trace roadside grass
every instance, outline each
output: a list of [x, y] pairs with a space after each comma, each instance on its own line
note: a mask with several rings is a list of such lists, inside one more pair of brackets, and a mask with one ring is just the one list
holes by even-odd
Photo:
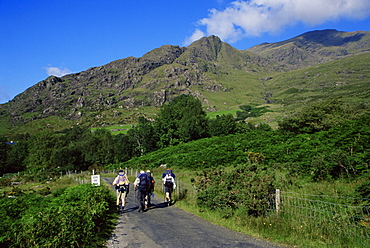
[[[337, 225], [327, 220], [317, 221], [319, 220], [296, 219], [295, 215], [278, 215], [274, 213], [269, 213], [264, 216], [255, 217], [244, 214], [242, 210], [235, 210], [233, 215], [227, 218], [221, 218], [219, 212], [201, 208], [197, 205], [196, 194], [175, 194], [175, 206], [200, 217], [210, 222], [247, 235], [279, 244], [285, 247], [358, 247], [362, 247], [355, 239], [349, 239], [343, 235], [343, 230], [339, 230]], [[334, 196], [339, 195], [347, 197], [353, 196], [354, 190], [356, 183], [347, 183], [339, 180], [334, 182], [322, 182], [310, 183], [303, 181], [298, 182], [290, 188], [285, 190], [293, 191], [297, 193], [305, 194]], [[178, 180], [190, 183], [196, 172], [194, 171], [184, 171], [175, 169]]]

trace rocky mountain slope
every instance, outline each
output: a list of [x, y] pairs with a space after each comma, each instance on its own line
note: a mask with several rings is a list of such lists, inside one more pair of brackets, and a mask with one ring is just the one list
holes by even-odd
[[333, 29], [323, 30], [308, 32], [288, 40], [275, 43], [266, 43], [258, 45], [247, 50], [277, 62], [282, 63], [291, 70], [318, 64], [328, 62], [334, 59], [339, 59], [351, 55], [367, 51], [370, 51], [370, 32], [361, 31], [353, 32], [342, 32]]
[[363, 53], [370, 50], [370, 32], [340, 32], [333, 29], [309, 32], [285, 41], [268, 44], [262, 44], [243, 51], [235, 49], [215, 36], [205, 37], [186, 47], [166, 45], [153, 50], [138, 58], [130, 57], [112, 62], [103, 66], [95, 67], [79, 73], [66, 75], [60, 78], [52, 76], [36, 84], [17, 96], [10, 102], [0, 105], [0, 120], [3, 125], [20, 125], [35, 120], [55, 116], [80, 122], [88, 121], [93, 125], [100, 125], [104, 119], [109, 119], [108, 124], [128, 122], [127, 113], [146, 112], [140, 109], [159, 107], [180, 94], [191, 94], [200, 99], [205, 108], [209, 111], [236, 109], [243, 104], [255, 104], [274, 103], [271, 92], [278, 83], [272, 79], [295, 70]]

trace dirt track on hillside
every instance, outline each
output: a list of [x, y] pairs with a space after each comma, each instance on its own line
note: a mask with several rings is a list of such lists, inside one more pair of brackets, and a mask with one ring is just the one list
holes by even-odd
[[[135, 197], [135, 192], [131, 187], [124, 212], [120, 214], [116, 228], [106, 246], [112, 248], [135, 247], [151, 248], [160, 247], [165, 248], [200, 247], [204, 248], [219, 247], [244, 247], [259, 248], [263, 247], [267, 248], [278, 247], [283, 247], [278, 245], [235, 232], [220, 226], [214, 225], [194, 215], [177, 208], [175, 205], [168, 207], [159, 197], [154, 197], [152, 201], [154, 205], [147, 211], [143, 213], [138, 213]], [[110, 185], [114, 178], [103, 178]]]

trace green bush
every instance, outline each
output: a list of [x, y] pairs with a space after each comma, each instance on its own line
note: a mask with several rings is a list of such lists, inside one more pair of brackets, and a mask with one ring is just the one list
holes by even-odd
[[232, 216], [236, 212], [244, 215], [259, 216], [263, 215], [269, 205], [267, 195], [276, 188], [274, 184], [275, 179], [273, 170], [269, 169], [265, 165], [251, 164], [246, 165], [242, 165], [232, 169], [231, 171], [225, 171], [221, 169], [213, 170], [205, 170], [198, 175], [195, 181], [195, 184], [198, 190], [197, 199], [197, 203], [200, 207], [204, 207], [211, 210], [216, 210], [222, 213], [225, 218]]
[[10, 186], [11, 184], [11, 180], [8, 178], [0, 178], [0, 186], [3, 187]]
[[0, 245], [20, 247], [39, 247], [43, 246], [52, 247], [101, 247], [109, 235], [113, 227], [111, 226], [112, 222], [115, 218], [114, 203], [113, 197], [109, 189], [104, 187], [98, 187], [88, 184], [84, 184], [61, 190], [48, 197], [30, 194], [14, 198], [2, 198], [0, 202], [1, 206], [0, 215], [2, 221], [0, 225]]
[[356, 192], [360, 198], [366, 198], [369, 203], [370, 201], [370, 172], [368, 175], [364, 177], [364, 181], [356, 188]]

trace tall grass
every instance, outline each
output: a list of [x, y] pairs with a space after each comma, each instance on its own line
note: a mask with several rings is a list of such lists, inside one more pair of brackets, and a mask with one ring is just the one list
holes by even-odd
[[[268, 213], [266, 215], [256, 217], [247, 215], [241, 210], [235, 210], [234, 214], [225, 218], [220, 218], [221, 214], [217, 211], [212, 211], [198, 206], [196, 194], [187, 194], [182, 199], [176, 202], [176, 206], [185, 210], [213, 223], [250, 236], [263, 239], [280, 244], [284, 246], [295, 247], [367, 247], [363, 244], [368, 244], [369, 240], [357, 240], [365, 236], [353, 237], [338, 226], [338, 222], [332, 222], [327, 218], [317, 219], [304, 218], [294, 214], [290, 214], [288, 208], [280, 215]], [[306, 194], [319, 194], [349, 196], [354, 195], [354, 190], [357, 186], [356, 182], [349, 183], [338, 180], [334, 182], [318, 182], [314, 183], [310, 182], [300, 181], [295, 184], [288, 190], [296, 190], [297, 193], [302, 192]], [[190, 182], [197, 172], [182, 171], [178, 171], [178, 180]], [[370, 230], [367, 226], [363, 231], [368, 232], [368, 238], [370, 234]], [[179, 195], [174, 195], [177, 200]], [[185, 190], [189, 191], [189, 187]]]

